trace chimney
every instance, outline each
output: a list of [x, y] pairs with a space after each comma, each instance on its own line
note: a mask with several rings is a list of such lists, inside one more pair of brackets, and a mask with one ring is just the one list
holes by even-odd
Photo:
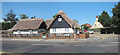
[[98, 16], [95, 17], [98, 18]]
[[98, 16], [96, 16], [96, 21], [98, 21]]

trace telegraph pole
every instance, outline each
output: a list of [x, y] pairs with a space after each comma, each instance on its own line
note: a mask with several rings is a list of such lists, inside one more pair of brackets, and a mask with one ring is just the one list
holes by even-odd
[[73, 24], [74, 28], [73, 26], [74, 30], [74, 40], [76, 40], [76, 32], [75, 27], [75, 23]]

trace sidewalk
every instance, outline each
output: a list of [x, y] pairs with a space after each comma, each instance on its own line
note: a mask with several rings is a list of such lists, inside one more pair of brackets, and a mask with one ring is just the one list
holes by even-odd
[[82, 41], [91, 40], [99, 40], [103, 38], [92, 38], [80, 39], [13, 39], [5, 38], [1, 40], [15, 41], [36, 41], [49, 42], [54, 41], [58, 42], [69, 41], [77, 41], [84, 40]]
[[72, 42], [77, 41], [84, 41], [93, 40], [97, 40], [110, 39], [118, 39], [118, 37], [93, 37], [91, 36], [90, 38], [82, 39], [15, 39], [3, 38], [4, 39], [0, 38], [1, 42], [2, 40], [11, 41], [34, 41], [47, 42], [60, 42], [69, 41], [71, 42], [74, 41]]

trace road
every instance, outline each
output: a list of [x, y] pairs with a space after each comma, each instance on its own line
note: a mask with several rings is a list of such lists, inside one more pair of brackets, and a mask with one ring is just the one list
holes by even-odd
[[6, 52], [19, 53], [118, 53], [118, 42], [119, 44], [117, 37], [115, 38], [109, 38], [97, 40], [89, 40], [73, 41], [69, 41], [59, 42], [55, 42], [45, 41], [47, 42], [41, 41], [42, 42], [38, 41], [24, 41], [8, 40], [3, 40], [2, 43], [2, 51]]

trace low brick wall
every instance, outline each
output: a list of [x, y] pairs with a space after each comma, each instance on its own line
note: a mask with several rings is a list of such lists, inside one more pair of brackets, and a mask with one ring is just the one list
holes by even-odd
[[46, 37], [46, 39], [74, 39], [74, 37]]
[[62, 33], [64, 34], [59, 33], [61, 34], [52, 33], [54, 34], [50, 33], [39, 33], [37, 34], [9, 34], [7, 38], [11, 39], [9, 38], [16, 39], [43, 39], [43, 34], [44, 34], [46, 38], [44, 39], [74, 39], [76, 35], [76, 38], [76, 39], [87, 38], [89, 37], [89, 34], [87, 33], [81, 34], [77, 34], [75, 35], [74, 33], [66, 33], [70, 35], [68, 36], [63, 36], [66, 34]]
[[76, 36], [77, 39], [85, 38], [89, 38], [89, 33], [86, 33], [77, 35]]
[[40, 37], [10, 37], [10, 39], [43, 39]]
[[98, 32], [93, 33], [95, 34], [89, 34], [90, 37], [97, 37], [101, 38], [110, 37], [118, 37], [118, 35], [116, 34], [101, 34]]

